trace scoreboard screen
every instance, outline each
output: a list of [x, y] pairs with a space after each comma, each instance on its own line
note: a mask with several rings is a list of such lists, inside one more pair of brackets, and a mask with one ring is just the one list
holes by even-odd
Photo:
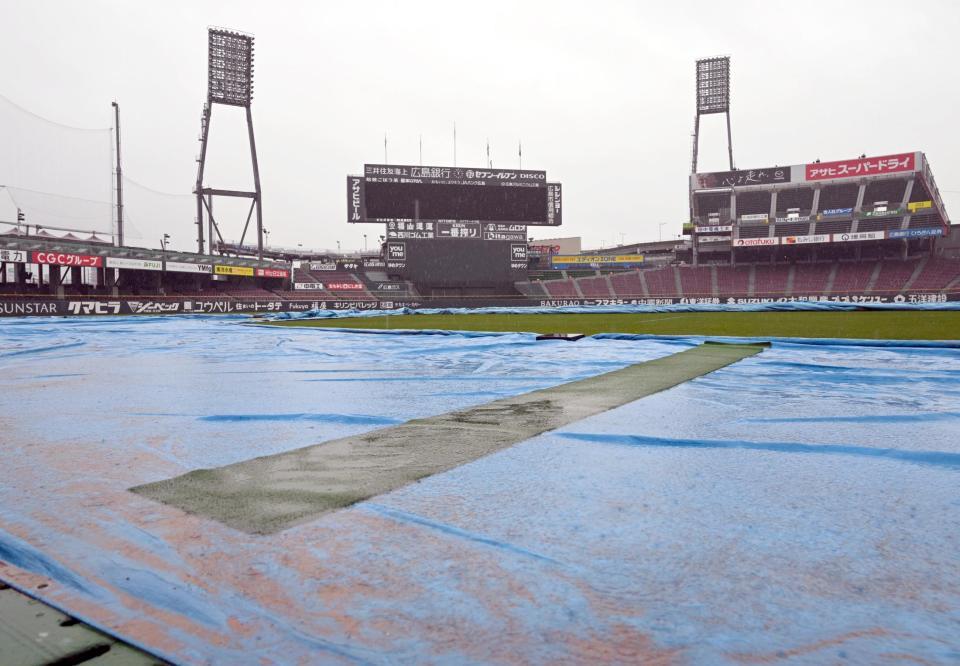
[[404, 240], [387, 240], [385, 250], [386, 273], [412, 281], [418, 285], [428, 285], [436, 287], [495, 286], [527, 279], [527, 242], [508, 242], [481, 240], [467, 242], [408, 239]]
[[[353, 223], [438, 222], [446, 223], [457, 222], [492, 223], [534, 226], [559, 226], [562, 220], [561, 189], [559, 183], [547, 183], [545, 171], [369, 164], [364, 167], [364, 176], [349, 176], [347, 180], [348, 221]], [[423, 230], [420, 223], [416, 230]]]
[[519, 187], [377, 182], [368, 181], [366, 185], [366, 208], [368, 219], [383, 221], [402, 219], [439, 220], [474, 220], [488, 222], [503, 222], [545, 225], [547, 213], [546, 187]]

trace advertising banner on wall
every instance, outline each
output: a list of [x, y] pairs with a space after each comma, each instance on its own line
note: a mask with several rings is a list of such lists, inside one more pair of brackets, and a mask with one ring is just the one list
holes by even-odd
[[695, 227], [695, 232], [699, 234], [727, 233], [732, 231], [732, 225], [715, 225], [711, 226], [699, 226]]
[[814, 163], [805, 165], [805, 176], [807, 181], [813, 181], [840, 178], [849, 178], [901, 172], [915, 171], [915, 153], [910, 153], [829, 162]]
[[798, 223], [809, 222], [811, 218], [810, 218], [809, 214], [805, 216], [785, 217], [776, 217], [776, 223], [782, 224], [787, 223]]
[[903, 210], [899, 208], [882, 211], [864, 211], [860, 214], [860, 218], [894, 217], [903, 215]]
[[562, 187], [560, 183], [547, 183], [547, 220], [546, 224], [549, 226], [558, 226], [562, 224]]
[[223, 265], [216, 265], [214, 268], [214, 273], [220, 275], [248, 276], [249, 277], [254, 275], [254, 269], [250, 267]]
[[376, 282], [374, 285], [374, 290], [378, 292], [391, 292], [404, 291], [407, 285], [403, 282], [389, 281], [387, 282]]
[[335, 262], [314, 262], [309, 264], [309, 270], [313, 272], [330, 271], [337, 271], [337, 266]]
[[700, 244], [709, 243], [717, 243], [719, 242], [728, 243], [732, 240], [730, 236], [698, 236], [697, 239]]
[[452, 184], [523, 186], [544, 187], [546, 180], [546, 171], [480, 168], [372, 164], [364, 164], [364, 176], [371, 182], [406, 182], [411, 179], [415, 182], [429, 184]]
[[747, 247], [766, 246], [779, 245], [779, 239], [774, 237], [775, 238], [739, 238], [733, 241], [733, 245], [736, 247]]
[[781, 243], [785, 245], [791, 245], [817, 243], [829, 243], [831, 239], [829, 234], [816, 234], [814, 235], [806, 235], [786, 236], [781, 238]]
[[506, 224], [488, 223], [483, 225], [483, 239], [488, 240], [515, 241], [526, 242], [528, 238], [526, 225], [515, 224]]
[[942, 227], [937, 227], [933, 228], [922, 228], [899, 230], [891, 230], [887, 232], [887, 237], [891, 239], [914, 238], [931, 237], [944, 236], [944, 231]]
[[132, 269], [139, 270], [160, 271], [164, 268], [162, 261], [108, 257], [106, 259], [106, 267], [111, 268]]
[[694, 174], [694, 183], [695, 189], [707, 189], [770, 184], [787, 183], [791, 181], [791, 167], [772, 167], [759, 169], [704, 173]]
[[853, 214], [853, 207], [847, 208], [838, 208], [826, 209], [821, 212], [818, 216], [818, 218], [827, 217], [838, 217], [849, 216]]
[[103, 267], [103, 257], [69, 253], [47, 252], [32, 252], [32, 263], [78, 267]]
[[886, 237], [884, 231], [872, 231], [868, 232], [864, 232], [837, 234], [831, 234], [831, 242], [855, 242], [877, 240], [882, 240]]
[[330, 282], [326, 283], [326, 289], [331, 290], [339, 291], [342, 290], [360, 290], [364, 289], [364, 285], [358, 282], [342, 281]]
[[552, 267], [557, 269], [576, 268], [587, 268], [596, 266], [607, 267], [629, 267], [639, 265], [644, 262], [644, 255], [635, 254], [633, 255], [554, 255], [550, 257]]
[[213, 273], [213, 268], [212, 264], [180, 262], [172, 261], [166, 261], [166, 270], [169, 272], [195, 273], [208, 274]]
[[365, 221], [367, 217], [365, 205], [365, 198], [364, 194], [365, 182], [364, 178], [360, 176], [347, 176], [347, 198], [348, 222], [355, 223]]
[[28, 254], [26, 251], [18, 250], [0, 250], [0, 262], [11, 263], [27, 263], [28, 259]]
[[318, 291], [324, 289], [324, 284], [317, 282], [297, 282], [293, 285], [295, 290], [307, 290]]
[[482, 238], [481, 226], [479, 222], [438, 221], [436, 224], [435, 233], [436, 238], [471, 239], [478, 239]]
[[387, 222], [387, 238], [406, 239], [429, 239], [435, 237], [434, 226], [434, 222], [428, 221], [397, 220]]
[[907, 209], [912, 213], [916, 212], [919, 210], [932, 208], [932, 201], [928, 200], [926, 201], [911, 202], [907, 204]]
[[766, 223], [769, 221], [769, 215], [765, 213], [759, 213], [757, 214], [748, 214], [740, 216], [740, 220], [743, 222]]
[[289, 271], [285, 269], [271, 268], [258, 268], [254, 270], [257, 277], [280, 278], [285, 278], [289, 277]]

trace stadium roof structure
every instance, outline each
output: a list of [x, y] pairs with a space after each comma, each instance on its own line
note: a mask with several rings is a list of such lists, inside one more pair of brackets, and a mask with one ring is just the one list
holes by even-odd
[[822, 187], [828, 185], [864, 182], [883, 178], [920, 179], [926, 186], [931, 198], [932, 206], [941, 216], [944, 224], [950, 223], [939, 191], [935, 183], [930, 165], [923, 152], [918, 151], [875, 157], [861, 156], [857, 158], [828, 162], [815, 161], [807, 164], [775, 166], [754, 169], [690, 174], [690, 190], [696, 193], [713, 190], [749, 190], [780, 189], [792, 186]]
[[6, 235], [0, 239], [0, 249], [45, 252], [63, 252], [105, 257], [152, 260], [163, 260], [187, 263], [227, 265], [249, 267], [273, 267], [281, 264], [286, 268], [287, 262], [260, 261], [245, 258], [200, 254], [171, 250], [163, 251], [158, 249], [105, 245], [82, 240], [78, 241], [65, 238], [45, 237], [35, 235], [25, 236], [12, 236]]

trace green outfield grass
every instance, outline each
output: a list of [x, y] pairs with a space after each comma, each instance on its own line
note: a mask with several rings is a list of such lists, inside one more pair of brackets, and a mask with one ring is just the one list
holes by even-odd
[[436, 329], [482, 331], [505, 331], [551, 333], [637, 333], [661, 335], [692, 335], [760, 337], [797, 337], [920, 340], [960, 340], [960, 312], [934, 311], [852, 311], [848, 312], [725, 312], [605, 314], [500, 314], [412, 315], [314, 320], [271, 321], [272, 325], [335, 328], [390, 329]]

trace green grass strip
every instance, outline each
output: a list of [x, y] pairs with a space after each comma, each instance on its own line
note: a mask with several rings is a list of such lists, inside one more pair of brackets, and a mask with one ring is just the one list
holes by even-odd
[[914, 340], [960, 340], [960, 311], [850, 311], [846, 312], [718, 312], [610, 314], [489, 314], [409, 315], [312, 320], [293, 320], [274, 322], [270, 325], [334, 328], [391, 329], [431, 329], [510, 332], [563, 333], [617, 333], [751, 337], [791, 337]]
[[214, 469], [197, 470], [178, 477], [132, 488], [133, 492], [250, 533], [270, 534], [316, 518], [320, 515], [450, 469], [543, 433], [672, 387], [763, 351], [763, 345], [730, 345], [706, 344], [675, 354], [593, 377], [484, 404], [279, 454], [257, 458]]

